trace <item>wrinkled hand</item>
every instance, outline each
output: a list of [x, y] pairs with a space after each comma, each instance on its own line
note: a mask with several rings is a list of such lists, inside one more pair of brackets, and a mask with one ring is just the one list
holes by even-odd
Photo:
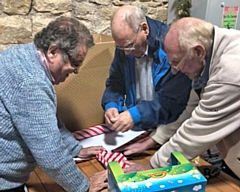
[[89, 178], [90, 185], [89, 190], [89, 192], [100, 192], [98, 191], [105, 189], [103, 188], [107, 188], [108, 184], [107, 181], [107, 170], [106, 170], [96, 173]]
[[78, 154], [78, 157], [82, 157], [80, 158], [91, 156], [96, 155], [102, 150], [106, 150], [101, 146], [92, 146], [90, 147], [82, 148]]
[[125, 163], [129, 166], [125, 168], [122, 170], [126, 173], [130, 172], [134, 172], [146, 170], [153, 169], [153, 167], [149, 164], [151, 163], [144, 164], [140, 164], [129, 161], [125, 161]]
[[118, 116], [119, 114], [118, 110], [115, 108], [108, 108], [110, 109], [106, 110], [104, 115], [105, 119], [105, 123], [108, 125], [112, 125], [114, 123], [110, 120]]
[[143, 152], [144, 151], [150, 148], [151, 147], [153, 147], [156, 143], [151, 137], [147, 137], [145, 140], [137, 142], [138, 143], [135, 143], [118, 148], [115, 150], [113, 151], [119, 152], [123, 152], [124, 155], [130, 155]]
[[116, 131], [117, 132], [125, 132], [131, 129], [134, 125], [133, 120], [129, 112], [130, 111], [125, 111], [121, 113], [116, 117], [111, 119], [111, 122], [113, 122], [112, 129]]

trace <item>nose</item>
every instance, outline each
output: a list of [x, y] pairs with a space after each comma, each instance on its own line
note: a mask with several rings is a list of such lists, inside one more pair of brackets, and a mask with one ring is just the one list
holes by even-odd
[[180, 71], [172, 67], [171, 68], [171, 73], [175, 75]]
[[73, 72], [74, 74], [78, 74], [79, 70], [79, 68], [75, 68]]

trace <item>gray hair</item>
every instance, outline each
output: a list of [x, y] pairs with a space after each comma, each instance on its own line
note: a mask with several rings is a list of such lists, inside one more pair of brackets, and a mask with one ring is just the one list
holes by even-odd
[[[200, 44], [205, 48], [207, 53], [208, 53], [212, 44], [213, 38], [212, 39], [213, 31], [213, 25], [210, 23], [199, 19], [197, 22], [192, 22], [188, 24], [190, 25], [175, 26], [174, 22], [173, 25], [170, 27], [178, 27], [176, 28], [178, 31], [178, 41], [180, 49], [184, 51], [188, 54], [189, 58], [192, 58], [193, 56], [193, 51], [192, 49], [195, 45]], [[178, 24], [181, 25], [181, 23]]]
[[68, 17], [60, 17], [55, 20], [49, 23], [47, 27], [44, 28], [34, 36], [34, 44], [46, 54], [46, 53], [51, 45], [55, 44], [57, 45], [59, 49], [63, 51], [63, 58], [66, 59], [66, 54], [68, 54], [72, 57], [76, 56], [78, 52], [78, 49], [80, 45], [86, 46], [88, 48], [92, 47], [94, 45], [93, 38], [86, 26], [84, 25], [76, 19]]
[[[139, 29], [139, 25], [143, 22], [147, 22], [146, 19], [146, 18], [145, 14], [141, 8], [134, 6], [128, 6], [132, 8], [125, 12], [124, 13], [124, 20], [135, 33], [137, 33]], [[116, 13], [116, 11], [113, 16], [111, 18], [111, 23], [112, 25], [112, 21]]]

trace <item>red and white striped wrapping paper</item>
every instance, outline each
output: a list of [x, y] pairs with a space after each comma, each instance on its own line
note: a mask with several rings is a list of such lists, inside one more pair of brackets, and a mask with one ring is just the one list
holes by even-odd
[[[102, 125], [97, 125], [86, 129], [73, 132], [73, 135], [76, 140], [81, 140], [99, 135], [105, 133], [112, 131], [106, 124], [100, 124]], [[118, 161], [122, 168], [125, 168], [126, 166], [127, 165], [123, 162], [128, 159], [121, 153], [117, 152], [108, 152], [104, 150], [102, 150], [96, 156], [96, 157], [107, 169], [107, 166], [108, 162], [117, 161]]]
[[[109, 132], [113, 131], [110, 127], [105, 124], [99, 124], [101, 125], [96, 125], [83, 130], [81, 130], [73, 132], [73, 135], [75, 139], [79, 141], [84, 139], [92, 137]], [[97, 153], [96, 157], [106, 168], [108, 163], [108, 162], [117, 161], [118, 161], [122, 168], [125, 168], [127, 165], [123, 162], [128, 159], [121, 153], [117, 152], [110, 152], [103, 150], [105, 151], [101, 151], [98, 155]], [[135, 138], [132, 142], [135, 140], [139, 139], [146, 136], [150, 134], [151, 130], [149, 130]]]
[[108, 162], [111, 162], [116, 161], [120, 164], [121, 168], [123, 168], [127, 167], [127, 165], [124, 161], [128, 160], [127, 159], [122, 153], [116, 152], [109, 152], [105, 150], [102, 150], [97, 156], [96, 154], [97, 159], [105, 166], [106, 169], [107, 167]]
[[101, 124], [99, 125], [93, 126], [86, 129], [73, 132], [73, 135], [76, 140], [81, 140], [92, 137], [105, 133], [112, 131], [110, 127], [109, 127], [105, 124]]

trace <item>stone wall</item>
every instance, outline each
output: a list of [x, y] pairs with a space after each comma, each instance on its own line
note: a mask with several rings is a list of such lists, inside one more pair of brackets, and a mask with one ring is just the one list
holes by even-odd
[[167, 12], [168, 0], [135, 0], [130, 1], [122, 0], [51, 0], [0, 0], [0, 51], [15, 44], [24, 43], [32, 41], [34, 34], [40, 30], [52, 20], [62, 15], [75, 17], [84, 23], [90, 30], [92, 34], [101, 33], [110, 35], [109, 21], [112, 13], [115, 10], [120, 6], [127, 4], [136, 5], [142, 8], [147, 15], [158, 20], [165, 22], [167, 21]]

